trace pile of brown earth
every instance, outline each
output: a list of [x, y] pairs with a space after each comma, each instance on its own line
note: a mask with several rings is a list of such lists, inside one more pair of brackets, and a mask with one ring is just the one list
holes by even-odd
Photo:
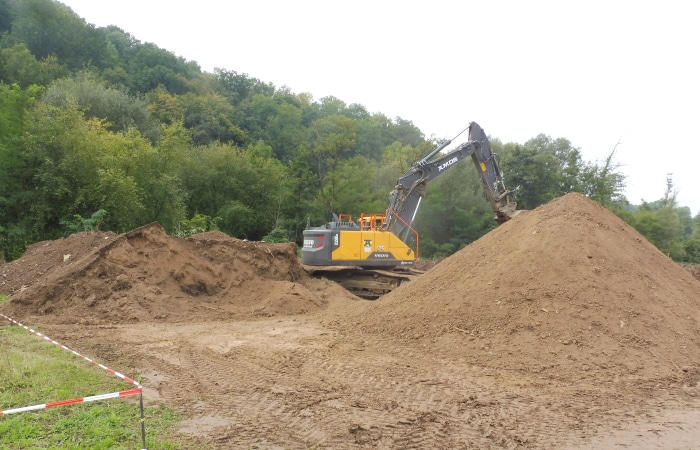
[[0, 292], [10, 294], [10, 301], [1, 307], [5, 315], [41, 323], [72, 323], [93, 324], [150, 321], [168, 322], [226, 320], [248, 317], [299, 314], [324, 308], [330, 298], [337, 296], [348, 298], [349, 294], [332, 283], [314, 279], [304, 272], [296, 257], [295, 244], [274, 244], [233, 239], [220, 232], [203, 233], [187, 239], [168, 236], [160, 225], [154, 223], [121, 235], [98, 232], [76, 234], [60, 240], [42, 242], [32, 245], [20, 259], [0, 266], [3, 281]]
[[603, 207], [579, 194], [569, 194], [511, 220], [440, 263], [418, 279], [397, 289], [354, 315], [331, 323], [349, 333], [362, 332], [369, 338], [397, 340], [440, 356], [497, 369], [520, 370], [563, 379], [598, 378], [603, 375], [610, 380], [668, 380], [672, 382], [697, 381], [700, 373], [700, 283], [687, 271], [664, 255], [633, 229]]

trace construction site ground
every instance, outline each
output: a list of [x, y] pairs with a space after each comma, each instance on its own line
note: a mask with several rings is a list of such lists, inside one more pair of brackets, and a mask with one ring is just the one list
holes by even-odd
[[639, 449], [700, 449], [700, 284], [697, 267], [682, 267], [669, 259], [613, 214], [581, 195], [570, 194], [521, 215], [426, 270], [423, 275], [375, 301], [360, 300], [332, 282], [310, 276], [299, 263], [295, 246], [238, 240], [214, 231], [185, 239], [169, 236], [155, 223], [121, 235], [94, 231], [32, 245], [21, 259], [0, 265], [0, 292], [10, 295], [0, 311], [129, 376], [141, 376], [146, 403], [171, 405], [185, 418], [178, 428], [198, 448], [304, 449], [308, 448]]

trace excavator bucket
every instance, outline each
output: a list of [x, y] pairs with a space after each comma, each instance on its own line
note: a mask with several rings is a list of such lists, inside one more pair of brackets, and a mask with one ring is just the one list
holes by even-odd
[[510, 202], [497, 209], [495, 220], [500, 225], [512, 219], [522, 213], [525, 210], [517, 210], [516, 208], [517, 206], [515, 202]]

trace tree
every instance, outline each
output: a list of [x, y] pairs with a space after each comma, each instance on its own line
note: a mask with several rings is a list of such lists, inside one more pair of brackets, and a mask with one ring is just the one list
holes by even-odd
[[78, 109], [82, 110], [87, 118], [97, 118], [105, 121], [105, 126], [112, 131], [126, 131], [134, 127], [152, 140], [156, 139], [158, 131], [156, 122], [151, 118], [146, 102], [139, 98], [133, 97], [123, 90], [109, 87], [94, 74], [89, 72], [79, 72], [74, 77], [58, 80], [47, 88], [42, 97], [43, 102], [59, 107], [67, 107], [72, 104], [76, 105]]
[[175, 232], [181, 221], [187, 217], [186, 201], [188, 196], [182, 176], [187, 170], [188, 166], [196, 162], [190, 157], [194, 151], [191, 131], [183, 127], [181, 121], [168, 125], [162, 125], [154, 151], [147, 154], [145, 160], [139, 164], [140, 172], [139, 184], [147, 194], [143, 200], [145, 209], [142, 221], [146, 223], [157, 221], [170, 233]]
[[675, 186], [673, 180], [672, 173], [668, 173], [666, 179], [666, 188], [662, 202], [662, 207], [676, 208], [678, 205], [677, 200], [678, 190]]
[[33, 180], [36, 172], [36, 167], [25, 151], [28, 131], [32, 120], [32, 107], [41, 88], [33, 86], [26, 90], [21, 89], [17, 84], [10, 86], [0, 83], [0, 144], [0, 166], [2, 175], [0, 177], [0, 259], [13, 259], [19, 256], [26, 245], [34, 240], [29, 223], [29, 216], [34, 204]]
[[17, 13], [17, 9], [15, 1], [9, 0], [0, 0], [0, 35], [10, 30], [11, 26], [15, 19]]
[[683, 257], [683, 244], [684, 230], [678, 213], [673, 207], [660, 205], [660, 203], [654, 204], [643, 202], [634, 218], [632, 225], [648, 240], [663, 252], [676, 260], [681, 260]]
[[[173, 169], [183, 162], [172, 149], [167, 157], [134, 127], [124, 132], [114, 133], [99, 119], [86, 119], [74, 104], [63, 108], [41, 103], [32, 127], [26, 153], [36, 164], [31, 212], [31, 225], [44, 239], [55, 237], [60, 230], [60, 222], [78, 215], [84, 217], [100, 209], [106, 210], [104, 229], [123, 232], [156, 219], [169, 231], [174, 231], [179, 220], [184, 218], [184, 195]], [[176, 143], [176, 138], [170, 138], [170, 143]]]
[[281, 102], [274, 113], [267, 118], [267, 124], [266, 128], [268, 132], [269, 142], [272, 147], [277, 158], [283, 162], [287, 162], [293, 159], [297, 150], [308, 143], [308, 132], [302, 123], [302, 111], [300, 107], [287, 102]]
[[518, 203], [522, 209], [532, 209], [566, 193], [580, 190], [578, 177], [581, 170], [581, 161], [579, 149], [573, 148], [568, 140], [561, 138], [555, 140], [548, 136], [541, 134], [522, 145], [510, 145], [505, 147], [508, 157], [504, 158], [503, 169], [508, 175], [509, 183], [520, 188], [518, 196]]
[[273, 157], [271, 148], [263, 142], [259, 142], [245, 150], [226, 144], [213, 141], [210, 145], [193, 148], [192, 158], [197, 164], [187, 164], [183, 179], [184, 187], [188, 193], [187, 207], [188, 211], [220, 219], [218, 225], [221, 230], [235, 237], [259, 240], [276, 226], [286, 186], [287, 172], [285, 167]]
[[696, 258], [696, 253], [698, 246], [698, 231], [697, 226], [700, 222], [700, 215], [693, 218], [689, 207], [679, 207], [676, 200], [677, 192], [671, 174], [666, 176], [666, 186], [663, 196], [658, 200], [651, 202], [642, 201], [641, 206], [624, 208], [618, 206], [614, 211], [619, 216], [627, 223], [631, 225], [660, 250], [676, 261], [681, 262], [694, 262]]
[[692, 222], [693, 230], [691, 234], [691, 239], [700, 240], [700, 213], [699, 213], [693, 218]]
[[625, 185], [625, 176], [617, 171], [620, 166], [614, 162], [614, 158], [619, 142], [607, 157], [602, 167], [594, 163], [584, 163], [581, 170], [581, 192], [588, 197], [609, 208], [613, 207], [616, 204], [624, 203], [626, 200], [623, 193]]
[[264, 83], [258, 79], [248, 76], [248, 74], [240, 74], [235, 71], [229, 71], [219, 68], [215, 68], [214, 72], [217, 78], [220, 91], [232, 105], [237, 106], [253, 94], [261, 94], [270, 97], [274, 94], [275, 90], [274, 86], [270, 83]]
[[[122, 168], [118, 167], [97, 168], [97, 183], [89, 187], [90, 191], [85, 196], [85, 203], [98, 205], [110, 213], [106, 221], [108, 229], [121, 233], [128, 231], [142, 224], [142, 217], [145, 211], [144, 199], [146, 192], [139, 185], [134, 175], [127, 175]], [[87, 206], [83, 206], [82, 210], [87, 210]]]
[[422, 142], [424, 142], [424, 137], [422, 133], [411, 121], [403, 119], [400, 117], [395, 118], [395, 125], [391, 129], [392, 141], [398, 141], [405, 145], [417, 146]]
[[531, 209], [571, 192], [579, 192], [606, 206], [611, 206], [616, 202], [623, 201], [624, 176], [617, 172], [618, 166], [614, 162], [615, 148], [608, 156], [602, 166], [597, 163], [583, 161], [579, 149], [574, 147], [566, 138], [553, 139], [548, 136], [541, 134], [522, 145], [516, 144], [505, 144], [502, 149], [503, 161], [502, 167], [507, 176], [509, 187], [518, 189], [517, 199], [520, 209]]
[[196, 145], [204, 145], [214, 141], [229, 142], [236, 142], [242, 140], [243, 131], [232, 123], [231, 118], [235, 109], [228, 103], [224, 97], [215, 93], [200, 95], [192, 93], [186, 93], [178, 97], [178, 102], [182, 107], [184, 115], [184, 126], [192, 131], [193, 140]]
[[338, 98], [333, 96], [327, 96], [320, 99], [318, 106], [321, 117], [339, 116], [343, 115], [344, 116], [346, 112], [347, 106], [345, 102]]
[[52, 55], [47, 57], [41, 61], [37, 61], [30, 51], [24, 43], [18, 43], [8, 48], [0, 48], [0, 79], [10, 84], [16, 83], [23, 88], [27, 88], [31, 85], [45, 85], [58, 78], [68, 74], [67, 69], [59, 64], [57, 58]]
[[334, 208], [333, 212], [353, 213], [357, 216], [361, 213], [384, 213], [388, 205], [388, 191], [378, 188], [376, 181], [377, 163], [360, 155], [357, 155], [345, 161], [343, 165], [338, 168], [337, 182], [334, 188], [335, 195]]
[[692, 264], [700, 264], [700, 239], [693, 239], [685, 242], [684, 247], [685, 255], [684, 262]]
[[391, 167], [400, 175], [405, 173], [410, 169], [412, 164], [423, 156], [423, 153], [427, 154], [422, 147], [415, 147], [408, 145], [403, 145], [400, 141], [396, 141], [386, 147], [382, 153], [382, 157], [381, 164]]
[[162, 85], [167, 91], [173, 94], [184, 94], [190, 90], [192, 77], [200, 73], [199, 67], [187, 62], [182, 58], [175, 56], [172, 52], [162, 49], [151, 43], [134, 45], [128, 52], [127, 64], [125, 68], [128, 74], [127, 85], [132, 92], [144, 94]]
[[293, 158], [287, 163], [287, 170], [289, 175], [285, 198], [282, 203], [282, 220], [287, 224], [279, 223], [277, 225], [294, 231], [294, 240], [301, 244], [302, 234], [307, 218], [315, 223], [325, 222], [322, 210], [314, 207], [314, 201], [316, 197], [318, 184], [317, 177], [313, 170], [313, 159], [311, 151], [306, 146], [300, 146], [295, 153]]
[[379, 124], [373, 120], [371, 116], [367, 115], [362, 115], [353, 113], [354, 104], [350, 106], [349, 114], [354, 115], [361, 116], [354, 119], [357, 127], [356, 140], [354, 151], [355, 155], [361, 155], [376, 161], [380, 161], [386, 145], [382, 137], [382, 130]]
[[113, 67], [108, 67], [102, 70], [101, 77], [110, 85], [114, 87], [127, 87], [129, 75], [126, 69], [131, 54], [135, 53], [137, 48], [142, 44], [130, 34], [115, 26], [112, 25], [107, 27], [98, 29], [103, 33], [109, 49], [115, 53], [115, 62]]
[[356, 126], [352, 120], [340, 115], [335, 115], [319, 119], [313, 123], [312, 128], [316, 138], [313, 145], [313, 152], [316, 158], [321, 208], [326, 218], [335, 210], [336, 191], [339, 180], [339, 170], [343, 162], [345, 154], [355, 143]]
[[18, 12], [9, 34], [4, 38], [9, 44], [24, 43], [38, 60], [54, 55], [60, 64], [64, 64], [70, 69], [74, 70], [89, 65], [102, 69], [112, 65], [117, 55], [113, 52], [113, 48], [108, 46], [103, 34], [92, 25], [87, 23], [78, 16], [68, 7], [58, 2], [50, 0], [23, 0], [19, 5]]

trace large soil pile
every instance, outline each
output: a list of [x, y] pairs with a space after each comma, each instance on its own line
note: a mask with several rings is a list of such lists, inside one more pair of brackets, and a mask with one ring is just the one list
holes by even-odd
[[239, 240], [217, 232], [205, 233], [186, 239], [168, 236], [159, 224], [151, 224], [121, 235], [106, 233], [94, 233], [73, 235], [65, 239], [43, 242], [31, 246], [21, 259], [0, 267], [4, 281], [0, 291], [10, 294], [11, 300], [1, 308], [7, 315], [43, 323], [125, 323], [154, 320], [168, 322], [222, 320], [246, 317], [297, 314], [323, 308], [329, 296], [349, 296], [340, 287], [308, 276], [297, 262], [295, 244], [272, 244]]
[[488, 367], [546, 373], [551, 377], [591, 377], [600, 372], [627, 379], [654, 379], [696, 376], [700, 367], [700, 283], [688, 272], [665, 256], [633, 229], [603, 207], [579, 194], [569, 194], [512, 220], [442, 262], [417, 280], [401, 287], [360, 312], [348, 321], [338, 321], [335, 325], [357, 329], [381, 339], [399, 339], [434, 353]]

